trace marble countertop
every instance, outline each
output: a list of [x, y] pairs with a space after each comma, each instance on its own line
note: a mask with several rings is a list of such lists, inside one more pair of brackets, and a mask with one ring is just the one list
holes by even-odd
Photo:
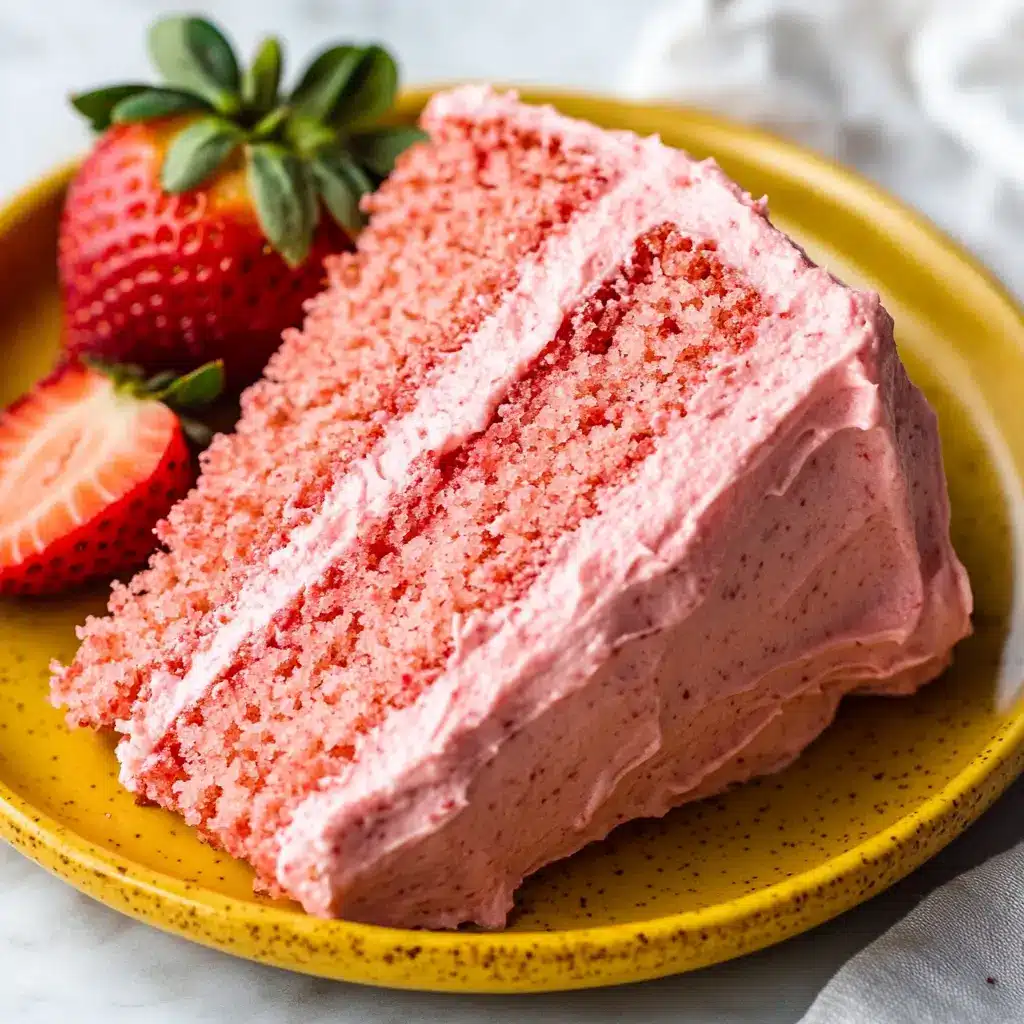
[[[289, 1021], [320, 1022], [635, 1021], [683, 1024], [792, 1024], [842, 962], [905, 913], [936, 884], [1024, 838], [1020, 809], [1024, 788], [1022, 781], [970, 832], [902, 884], [834, 922], [776, 948], [699, 973], [621, 989], [523, 999], [439, 996], [386, 992], [311, 979], [232, 959], [140, 925], [81, 896], [8, 848], [0, 845], [0, 1020], [29, 1024], [52, 1024], [65, 1021], [146, 1024], [268, 1024]], [[9, 146], [0, 165], [0, 196], [7, 196], [49, 167], [83, 149], [87, 136], [64, 102], [71, 89], [148, 74], [141, 44], [146, 26], [160, 10], [204, 6], [248, 48], [267, 30], [281, 31], [299, 56], [331, 36], [350, 36], [383, 39], [403, 57], [406, 81], [420, 82], [475, 78], [540, 82], [611, 92], [643, 18], [659, 0], [432, 0], [209, 0], [204, 4], [146, 0], [49, 0], [35, 3], [0, 3], [0, 120]]]

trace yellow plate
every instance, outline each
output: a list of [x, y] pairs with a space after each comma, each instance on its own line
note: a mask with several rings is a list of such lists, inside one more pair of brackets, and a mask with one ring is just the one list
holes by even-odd
[[[499, 934], [401, 931], [312, 919], [290, 905], [252, 897], [249, 869], [201, 844], [182, 822], [161, 810], [139, 807], [118, 787], [111, 739], [69, 731], [46, 702], [48, 660], [74, 653], [74, 624], [102, 605], [102, 597], [0, 604], [0, 835], [74, 885], [127, 914], [223, 950], [292, 969], [359, 982], [426, 989], [516, 991], [583, 987], [633, 981], [695, 968], [762, 947], [817, 924], [881, 890], [925, 860], [980, 814], [1024, 765], [1024, 712], [1001, 718], [991, 709], [996, 673], [1020, 591], [1013, 574], [1020, 551], [1019, 497], [1024, 469], [1024, 326], [1019, 311], [998, 285], [950, 241], [888, 197], [846, 171], [759, 132], [694, 113], [579, 96], [530, 94], [600, 124], [653, 133], [698, 155], [711, 153], [754, 194], [768, 193], [776, 221], [844, 277], [878, 287], [896, 320], [903, 356], [939, 411], [954, 506], [954, 540], [975, 582], [977, 634], [959, 649], [955, 669], [914, 699], [848, 701], [834, 726], [792, 769], [719, 798], [680, 809], [661, 821], [638, 823], [531, 879], [522, 890], [509, 930]], [[59, 336], [54, 256], [58, 209], [69, 172], [62, 170], [21, 195], [0, 216], [0, 398], [8, 399], [46, 369]], [[427, 93], [404, 99], [403, 117], [418, 111]]]

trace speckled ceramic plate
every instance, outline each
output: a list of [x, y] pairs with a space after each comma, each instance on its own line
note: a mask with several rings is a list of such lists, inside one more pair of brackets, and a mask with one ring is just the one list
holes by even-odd
[[[886, 887], [930, 856], [981, 813], [1024, 765], [1024, 712], [1000, 716], [993, 708], [994, 681], [1021, 619], [1021, 483], [1024, 471], [1024, 328], [1019, 310], [992, 279], [938, 232], [854, 175], [773, 138], [702, 115], [577, 96], [531, 96], [602, 124], [661, 134], [668, 143], [715, 156], [754, 194], [768, 193], [775, 220], [842, 277], [879, 288], [896, 320], [901, 351], [939, 412], [953, 502], [955, 543], [972, 576], [977, 602], [976, 635], [960, 647], [954, 669], [913, 699], [859, 699], [845, 704], [835, 725], [789, 771], [680, 810], [659, 821], [637, 823], [532, 878], [522, 890], [508, 930], [497, 934], [412, 932], [312, 919], [290, 904], [254, 898], [249, 869], [203, 845], [178, 819], [160, 810], [138, 807], [118, 785], [112, 739], [68, 730], [46, 701], [48, 660], [72, 656], [75, 623], [104, 604], [101, 592], [66, 600], [0, 603], [0, 835], [69, 882], [127, 914], [221, 949], [299, 971], [367, 983], [428, 989], [500, 991], [570, 988], [633, 981], [686, 970], [754, 950], [821, 922]], [[54, 263], [58, 212], [67, 170], [39, 182], [0, 213], [0, 398], [7, 400], [46, 369], [59, 335]], [[412, 117], [427, 94], [408, 95], [402, 113]]]

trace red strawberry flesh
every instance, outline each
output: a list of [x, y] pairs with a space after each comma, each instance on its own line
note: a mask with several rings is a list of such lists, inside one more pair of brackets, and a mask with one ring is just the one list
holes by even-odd
[[155, 546], [151, 528], [186, 491], [193, 477], [190, 458], [176, 414], [158, 401], [140, 399], [118, 391], [111, 379], [93, 370], [72, 366], [52, 376], [0, 416], [0, 593], [34, 594], [52, 592], [139, 565]]

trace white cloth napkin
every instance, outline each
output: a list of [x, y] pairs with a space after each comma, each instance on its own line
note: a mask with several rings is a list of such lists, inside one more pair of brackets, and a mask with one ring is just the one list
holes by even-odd
[[800, 1024], [1020, 1024], [1024, 1019], [1024, 844], [983, 864], [930, 894], [911, 914], [846, 964], [819, 996]]
[[[682, 100], [763, 125], [855, 166], [937, 220], [986, 259], [1019, 295], [1024, 295], [1024, 2], [1015, 0], [675, 0], [648, 20], [621, 84], [624, 92], [635, 97]], [[1022, 1024], [1024, 1020], [1024, 844], [939, 889], [905, 919], [845, 965], [818, 998], [801, 1024]]]
[[855, 166], [918, 207], [978, 252], [1020, 295], [1024, 295], [1024, 64], [1024, 4], [1019, 0], [674, 0], [648, 19], [619, 85], [627, 95], [684, 100], [766, 126]]

